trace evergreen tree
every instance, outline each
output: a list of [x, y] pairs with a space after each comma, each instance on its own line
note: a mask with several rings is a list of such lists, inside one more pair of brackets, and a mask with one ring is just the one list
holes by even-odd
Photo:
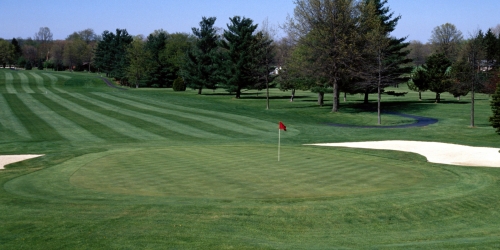
[[11, 43], [14, 47], [14, 56], [13, 61], [16, 62], [17, 62], [22, 55], [22, 50], [20, 45], [17, 39], [13, 38], [11, 42]]
[[436, 93], [436, 103], [440, 103], [440, 94], [444, 92], [448, 91], [452, 84], [452, 82], [449, 77], [450, 72], [452, 63], [444, 54], [439, 53], [437, 54], [433, 54], [426, 60], [426, 64], [422, 67], [426, 70], [426, 75], [429, 86], [429, 90], [430, 90]]
[[223, 67], [226, 69], [224, 73], [226, 80], [224, 84], [227, 91], [236, 93], [236, 98], [240, 98], [242, 89], [251, 88], [256, 82], [255, 74], [256, 68], [256, 64], [254, 58], [257, 44], [254, 32], [257, 28], [257, 25], [254, 25], [252, 19], [236, 16], [230, 19], [231, 23], [227, 25], [228, 30], [225, 30], [223, 35], [225, 39], [220, 42], [220, 46], [225, 49], [227, 58]]
[[124, 29], [116, 29], [116, 35], [108, 31], [104, 31], [102, 36], [102, 40], [98, 44], [95, 53], [95, 59], [94, 59], [96, 67], [105, 72], [107, 76], [111, 76], [118, 80], [123, 84], [124, 80], [126, 80], [126, 69], [128, 65], [128, 61], [126, 57], [126, 50], [129, 45], [133, 40], [133, 37]]
[[[500, 52], [498, 51], [500, 50], [499, 45], [497, 38], [494, 34], [490, 28], [485, 35], [484, 38], [484, 43], [486, 55], [486, 59], [488, 63], [488, 64], [493, 65], [499, 56]], [[496, 62], [496, 63], [500, 63], [500, 62]]]
[[[405, 41], [407, 37], [401, 38], [390, 37], [390, 33], [394, 31], [401, 16], [393, 17], [394, 13], [390, 12], [390, 8], [386, 6], [388, 0], [365, 0], [361, 6], [362, 12], [361, 21], [362, 27], [359, 28], [367, 30], [361, 32], [365, 36], [361, 41], [364, 51], [364, 55], [361, 61], [361, 70], [369, 75], [361, 75], [358, 84], [365, 95], [364, 103], [368, 103], [368, 94], [383, 91], [379, 88], [384, 88], [388, 86], [396, 86], [401, 83], [407, 82], [409, 78], [404, 76], [410, 74], [413, 68], [409, 65], [412, 60], [407, 57], [410, 51], [406, 49], [410, 44]], [[377, 23], [373, 23], [374, 18]]]
[[217, 47], [218, 49], [216, 29], [213, 26], [216, 20], [215, 16], [210, 18], [203, 17], [199, 24], [201, 28], [192, 28], [193, 35], [196, 37], [196, 41], [194, 45], [186, 54], [186, 58], [185, 63], [182, 67], [181, 73], [184, 78], [187, 87], [198, 90], [198, 94], [201, 94], [203, 88], [216, 89], [217, 67], [216, 63], [217, 59]]
[[500, 85], [497, 85], [495, 94], [492, 97], [491, 103], [491, 107], [493, 114], [489, 119], [490, 123], [491, 124], [493, 128], [495, 128], [497, 133], [500, 134]]
[[422, 66], [418, 66], [413, 69], [413, 70], [410, 76], [410, 78], [408, 82], [408, 86], [411, 90], [420, 92], [419, 93], [419, 98], [420, 102], [422, 100], [421, 93], [426, 91], [429, 89], [428, 80], [428, 76], [426, 71], [424, 67]]
[[163, 30], [156, 30], [151, 34], [147, 37], [146, 48], [150, 56], [148, 65], [149, 69], [146, 78], [146, 82], [148, 87], [155, 86], [160, 87], [166, 87], [169, 73], [167, 62], [164, 60], [162, 60], [162, 55], [165, 49], [168, 37], [168, 33]]

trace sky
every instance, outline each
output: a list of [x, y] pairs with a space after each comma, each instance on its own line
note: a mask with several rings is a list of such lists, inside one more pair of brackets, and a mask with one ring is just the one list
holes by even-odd
[[[148, 35], [159, 28], [171, 33], [180, 32], [191, 33], [191, 27], [198, 27], [202, 17], [217, 17], [215, 27], [226, 28], [229, 18], [237, 15], [251, 19], [257, 24], [261, 24], [266, 18], [270, 25], [278, 27], [286, 22], [287, 15], [293, 16], [294, 0], [157, 0], [46, 0], [42, 1], [30, 0], [0, 0], [0, 17], [2, 21], [0, 28], [0, 37], [5, 39], [34, 37], [35, 33], [42, 27], [47, 27], [51, 30], [54, 39], [64, 39], [73, 32], [91, 28], [97, 35], [106, 30], [114, 32], [118, 28], [127, 30], [130, 35]], [[424, 43], [428, 41], [434, 28], [445, 23], [454, 24], [463, 34], [465, 39], [479, 29], [485, 31], [500, 24], [500, 19], [498, 14], [500, 10], [500, 0], [389, 0], [387, 5], [396, 16], [401, 15], [401, 19], [392, 35], [396, 37], [407, 37], [407, 41], [418, 40]]]

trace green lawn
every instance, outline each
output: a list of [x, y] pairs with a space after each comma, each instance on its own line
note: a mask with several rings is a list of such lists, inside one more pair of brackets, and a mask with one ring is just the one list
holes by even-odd
[[[409, 92], [405, 97], [383, 96], [384, 110], [440, 119], [431, 126], [400, 129], [332, 127], [331, 123], [373, 127], [377, 122], [376, 113], [366, 111], [376, 107], [376, 95], [370, 96], [371, 105], [362, 105], [363, 96], [353, 95], [340, 105], [340, 113], [330, 113], [332, 96], [327, 94], [326, 106], [318, 107], [314, 93], [298, 91], [294, 102], [289, 101], [289, 93], [271, 89], [271, 110], [265, 110], [265, 91], [246, 91], [239, 100], [221, 90], [205, 90], [201, 96], [196, 91], [174, 92], [170, 89], [117, 89], [108, 87], [96, 74], [43, 71], [17, 71], [0, 68], [0, 154], [45, 154], [45, 156], [13, 164], [0, 171], [0, 249], [360, 249], [500, 249], [500, 169], [456, 166], [428, 163], [423, 156], [406, 152], [307, 146], [311, 143], [381, 140], [404, 140], [435, 141], [475, 146], [500, 147], [499, 138], [487, 121], [491, 114], [488, 95], [478, 95], [476, 102], [476, 128], [470, 128], [470, 96], [459, 101], [447, 94], [442, 95], [443, 103], [434, 104], [433, 93], [423, 93], [424, 101], [418, 101], [418, 94], [402, 86], [392, 91]], [[382, 126], [409, 124], [414, 120], [394, 115], [382, 115]], [[278, 121], [287, 125], [287, 132], [281, 132], [281, 157], [278, 163]]]

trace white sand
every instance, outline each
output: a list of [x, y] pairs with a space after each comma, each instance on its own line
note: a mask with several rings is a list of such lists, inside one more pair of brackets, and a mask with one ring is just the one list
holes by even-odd
[[25, 160], [42, 156], [44, 155], [4, 155], [0, 155], [0, 169], [4, 169], [4, 166], [9, 164]]
[[310, 144], [308, 145], [323, 146], [346, 147], [355, 148], [378, 149], [403, 151], [416, 153], [425, 156], [429, 162], [444, 164], [466, 166], [500, 167], [500, 148], [476, 147], [436, 142], [408, 141], [398, 141], [381, 141], [359, 142], [332, 143]]

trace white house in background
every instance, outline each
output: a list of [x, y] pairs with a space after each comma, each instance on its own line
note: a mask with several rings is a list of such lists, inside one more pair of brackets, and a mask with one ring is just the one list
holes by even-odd
[[270, 71], [270, 75], [279, 75], [279, 71], [283, 69], [282, 68], [281, 66], [276, 66], [274, 70], [271, 72]]
[[480, 63], [480, 70], [483, 71], [488, 71], [492, 70], [494, 65], [496, 64], [496, 60], [490, 61], [485, 60], [481, 60]]

